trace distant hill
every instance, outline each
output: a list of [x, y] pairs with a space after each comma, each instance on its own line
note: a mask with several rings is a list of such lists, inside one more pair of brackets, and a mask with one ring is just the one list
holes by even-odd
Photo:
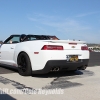
[[90, 43], [87, 44], [88, 46], [89, 47], [99, 46], [100, 48], [100, 44]]

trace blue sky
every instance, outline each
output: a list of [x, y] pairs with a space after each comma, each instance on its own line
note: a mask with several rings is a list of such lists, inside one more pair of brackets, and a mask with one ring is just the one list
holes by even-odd
[[41, 34], [56, 35], [58, 38], [63, 39], [72, 39], [81, 40], [85, 41], [89, 43], [100, 43], [100, 0], [0, 0], [0, 40], [3, 40], [12, 34]]

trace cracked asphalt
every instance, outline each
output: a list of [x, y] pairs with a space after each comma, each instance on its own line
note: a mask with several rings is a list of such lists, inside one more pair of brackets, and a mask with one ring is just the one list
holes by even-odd
[[46, 95], [42, 94], [0, 94], [0, 99], [1, 100], [30, 100], [34, 99], [41, 100], [47, 99], [48, 100], [99, 100], [100, 98], [100, 60], [100, 53], [91, 53], [91, 58], [89, 63], [89, 67], [85, 70], [83, 70], [72, 72], [62, 72], [52, 73], [41, 75], [34, 75], [26, 77], [22, 76], [19, 75], [17, 71], [17, 70], [12, 69], [3, 67], [0, 67], [0, 93], [2, 92], [2, 89], [6, 88], [10, 90], [11, 89], [16, 89], [20, 90], [25, 88], [39, 92], [37, 91], [40, 89], [44, 90], [53, 89], [63, 89], [63, 94], [50, 94]]

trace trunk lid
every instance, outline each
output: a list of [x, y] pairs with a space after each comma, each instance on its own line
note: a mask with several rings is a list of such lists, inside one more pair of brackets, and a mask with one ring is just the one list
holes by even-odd
[[59, 45], [63, 46], [64, 50], [81, 50], [82, 45], [83, 46], [87, 46], [85, 41], [80, 41], [66, 40], [45, 40], [46, 43], [47, 41], [49, 45]]

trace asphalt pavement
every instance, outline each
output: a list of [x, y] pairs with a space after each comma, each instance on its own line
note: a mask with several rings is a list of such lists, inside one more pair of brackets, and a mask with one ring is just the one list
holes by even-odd
[[91, 67], [94, 66], [92, 67], [96, 66], [100, 66], [100, 52], [91, 52], [90, 55], [89, 67]]
[[[3, 67], [0, 67], [0, 93], [2, 93], [3, 89], [14, 90], [20, 90], [24, 89], [33, 90], [37, 92], [36, 94], [24, 94], [24, 91], [23, 94], [10, 94], [5, 92], [5, 94], [0, 94], [0, 100], [30, 100], [34, 99], [41, 100], [47, 99], [48, 100], [100, 100], [100, 61], [99, 63], [100, 57], [100, 53], [96, 52], [98, 53], [91, 52], [90, 55], [89, 67], [85, 70], [82, 70], [74, 72], [64, 72], [52, 73], [40, 75], [34, 75], [34, 74], [31, 76], [25, 77], [18, 74], [17, 70], [12, 69]], [[46, 94], [48, 95], [42, 94], [38, 94], [38, 91], [39, 89], [44, 90], [62, 89], [63, 90], [63, 94]]]

